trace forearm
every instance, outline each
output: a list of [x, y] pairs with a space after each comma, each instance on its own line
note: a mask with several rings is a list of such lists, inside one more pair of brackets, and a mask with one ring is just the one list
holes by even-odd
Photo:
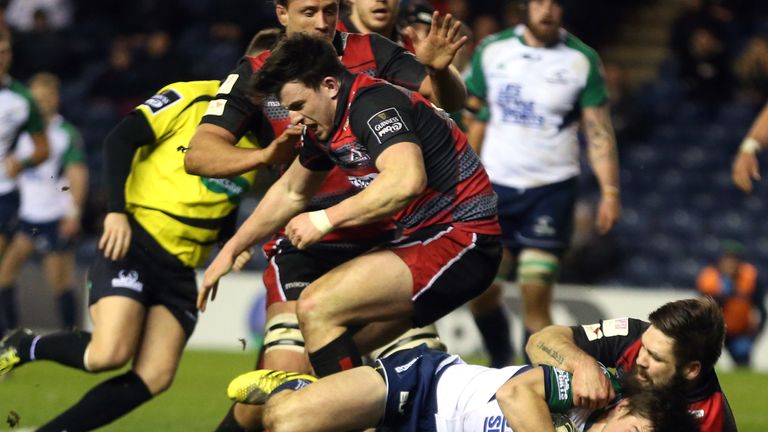
[[619, 187], [619, 167], [616, 140], [612, 125], [606, 108], [593, 109], [592, 114], [585, 117], [585, 122], [584, 126], [586, 133], [588, 144], [588, 156], [591, 167], [598, 180], [603, 193], [618, 193]]
[[570, 327], [551, 325], [532, 335], [526, 345], [526, 351], [533, 365], [546, 364], [573, 373], [580, 363], [588, 361], [594, 362], [595, 360], [585, 352], [576, 346], [573, 337], [573, 333]]
[[66, 173], [69, 185], [69, 191], [72, 197], [74, 209], [73, 211], [78, 212], [83, 208], [87, 196], [88, 188], [88, 170], [84, 163], [79, 163], [68, 166]]
[[497, 395], [497, 399], [502, 412], [512, 430], [516, 432], [537, 432], [554, 431], [554, 427], [551, 420], [550, 412], [546, 403], [536, 391], [528, 387], [516, 387], [505, 394], [500, 391]]
[[32, 153], [24, 165], [32, 166], [36, 166], [43, 162], [48, 158], [49, 154], [49, 145], [47, 137], [44, 132], [37, 134], [31, 135], [32, 140], [34, 144], [34, 148]]
[[459, 111], [463, 108], [467, 95], [466, 89], [459, 73], [452, 65], [444, 69], [440, 70], [430, 69], [429, 77], [431, 84], [432, 95], [431, 100], [440, 107], [449, 112]]
[[758, 146], [757, 150], [765, 149], [768, 144], [768, 105], [766, 105], [752, 125], [746, 136], [745, 141], [746, 142], [751, 139], [755, 141], [754, 145]]
[[236, 176], [258, 168], [264, 165], [264, 149], [248, 149], [236, 147], [237, 139], [227, 131], [214, 132], [209, 129], [217, 126], [201, 125], [191, 140], [184, 156], [184, 163], [186, 172], [195, 175], [219, 178]]

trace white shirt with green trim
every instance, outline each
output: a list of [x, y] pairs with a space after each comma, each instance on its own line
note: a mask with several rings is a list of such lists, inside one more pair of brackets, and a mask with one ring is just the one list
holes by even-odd
[[[83, 162], [82, 145], [81, 137], [78, 131], [60, 115], [55, 115], [45, 129], [49, 144], [49, 157], [42, 163], [34, 167], [25, 169], [19, 176], [19, 188], [21, 196], [21, 203], [19, 213], [20, 218], [28, 222], [37, 223], [51, 222], [60, 219], [69, 213], [74, 205], [73, 199], [68, 189], [68, 183], [64, 175], [67, 166], [71, 163]], [[29, 157], [35, 148], [29, 135], [25, 134], [20, 137], [16, 153], [17, 157], [21, 160]]]
[[559, 182], [579, 174], [579, 148], [577, 134], [582, 108], [600, 106], [608, 99], [598, 56], [595, 51], [569, 33], [562, 31], [559, 42], [540, 49], [526, 45], [522, 36], [524, 25], [492, 35], [484, 40], [474, 54], [470, 73], [466, 81], [469, 93], [485, 101], [489, 109], [488, 122], [480, 156], [493, 183], [515, 188], [530, 188]]

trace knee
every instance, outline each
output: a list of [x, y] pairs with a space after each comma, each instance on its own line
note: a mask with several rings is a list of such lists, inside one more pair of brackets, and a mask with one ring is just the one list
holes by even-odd
[[162, 367], [158, 368], [144, 368], [139, 370], [135, 370], [135, 373], [140, 377], [147, 387], [150, 392], [153, 396], [163, 392], [169, 388], [173, 382], [175, 374], [175, 369]]
[[85, 356], [85, 364], [88, 370], [92, 372], [97, 372], [113, 370], [123, 367], [130, 361], [133, 356], [133, 352], [129, 347], [121, 346], [112, 346], [108, 347], [100, 346], [92, 342], [88, 347]]
[[517, 276], [518, 284], [522, 287], [551, 287], [557, 279], [559, 271], [559, 258], [554, 254], [542, 250], [534, 249], [524, 249], [519, 256], [519, 262]]
[[305, 291], [298, 300], [296, 308], [296, 312], [300, 326], [302, 331], [306, 331], [308, 324], [315, 322], [323, 317], [322, 302], [318, 299], [319, 295], [314, 294], [310, 292]]

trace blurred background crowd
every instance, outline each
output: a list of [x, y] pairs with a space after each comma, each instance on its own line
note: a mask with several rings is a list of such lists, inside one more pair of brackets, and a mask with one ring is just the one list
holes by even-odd
[[[726, 238], [743, 244], [738, 256], [750, 260], [758, 269], [768, 261], [768, 225], [762, 222], [768, 208], [768, 188], [760, 183], [750, 196], [737, 191], [730, 178], [731, 160], [752, 121], [768, 99], [768, 2], [755, 0], [565, 0], [565, 27], [596, 49], [602, 57], [620, 155], [623, 218], [613, 233], [598, 237], [593, 226], [594, 203], [599, 193], [588, 168], [582, 178], [582, 202], [577, 206], [574, 240], [563, 265], [562, 282], [657, 287], [694, 288], [701, 269], [717, 261]], [[48, 71], [61, 77], [61, 113], [82, 131], [90, 177], [90, 192], [83, 216], [84, 235], [78, 250], [78, 261], [84, 265], [96, 251], [94, 244], [105, 211], [101, 148], [104, 137], [120, 118], [164, 85], [179, 80], [224, 78], [236, 63], [250, 38], [260, 29], [277, 26], [271, 0], [139, 0], [131, 2], [108, 2], [89, 0], [0, 0], [0, 26], [7, 26], [14, 35], [12, 75], [25, 83], [35, 72]], [[471, 28], [475, 45], [486, 36], [520, 23], [523, 17], [516, 0], [432, 0], [430, 6], [458, 17]], [[259, 196], [257, 192], [243, 210], [245, 216]], [[400, 10], [406, 11], [410, 3], [427, 0], [403, 0]]]

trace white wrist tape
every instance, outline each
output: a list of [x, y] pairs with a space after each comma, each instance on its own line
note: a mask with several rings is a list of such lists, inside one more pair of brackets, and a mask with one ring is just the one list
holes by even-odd
[[313, 225], [321, 232], [325, 234], [333, 230], [334, 228], [333, 224], [330, 221], [324, 209], [308, 213], [309, 218]]
[[746, 137], [742, 142], [740, 148], [740, 152], [754, 154], [761, 150], [761, 144], [755, 139], [751, 137]]

